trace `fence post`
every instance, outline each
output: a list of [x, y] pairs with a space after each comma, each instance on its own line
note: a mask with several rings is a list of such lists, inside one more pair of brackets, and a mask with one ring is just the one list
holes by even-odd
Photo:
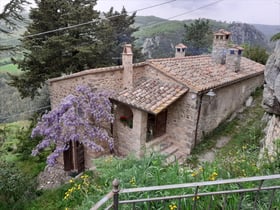
[[116, 179], [114, 179], [112, 183], [113, 185], [113, 191], [112, 189], [113, 195], [113, 208], [114, 210], [118, 210], [118, 206], [119, 202], [118, 200], [119, 192], [119, 181]]

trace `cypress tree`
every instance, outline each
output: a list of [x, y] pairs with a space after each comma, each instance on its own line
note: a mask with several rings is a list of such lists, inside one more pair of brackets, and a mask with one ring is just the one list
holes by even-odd
[[197, 19], [194, 22], [189, 25], [185, 25], [185, 32], [186, 30], [185, 36], [183, 41], [188, 47], [188, 48], [187, 52], [192, 55], [197, 55], [205, 53], [209, 53], [212, 43], [213, 38], [212, 37], [212, 32], [209, 24], [209, 20]]
[[[134, 23], [135, 14], [128, 16], [125, 9], [120, 12], [114, 12], [113, 7], [108, 13], [104, 13], [105, 18], [100, 18], [99, 12], [93, 9], [97, 0], [36, 0], [37, 8], [31, 9], [30, 18], [32, 21], [22, 39], [23, 45], [24, 56], [23, 60], [13, 60], [24, 73], [18, 76], [11, 76], [12, 80], [10, 85], [17, 87], [22, 97], [30, 96], [33, 98], [38, 92], [38, 88], [42, 87], [47, 79], [59, 76], [62, 74], [69, 74], [91, 68], [106, 66], [116, 64], [114, 57], [119, 57], [122, 49], [121, 45], [125, 42], [131, 43], [135, 40], [132, 35], [137, 29], [130, 26]], [[66, 30], [55, 30], [61, 28], [74, 26], [79, 24], [79, 27], [70, 28]], [[43, 33], [54, 30], [52, 33]], [[34, 36], [32, 34], [41, 34], [42, 35]], [[136, 52], [135, 55], [141, 54]]]

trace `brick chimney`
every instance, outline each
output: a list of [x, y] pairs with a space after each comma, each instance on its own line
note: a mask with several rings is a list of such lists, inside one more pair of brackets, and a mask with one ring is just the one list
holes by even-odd
[[243, 49], [243, 48], [238, 46], [234, 46], [228, 49], [227, 50], [226, 61], [226, 65], [227, 69], [232, 70], [230, 71], [238, 72], [240, 69], [240, 65], [241, 57]]
[[222, 29], [221, 28], [218, 32], [214, 33], [213, 47], [212, 52], [212, 58], [215, 63], [220, 64], [225, 64], [226, 60], [226, 55], [227, 49], [229, 42], [231, 33]]
[[185, 53], [187, 48], [188, 47], [183, 44], [181, 43], [175, 46], [175, 57], [185, 57]]
[[132, 45], [130, 44], [125, 44], [123, 49], [122, 58], [122, 64], [124, 69], [123, 72], [123, 88], [128, 89], [132, 89], [133, 87], [133, 60]]

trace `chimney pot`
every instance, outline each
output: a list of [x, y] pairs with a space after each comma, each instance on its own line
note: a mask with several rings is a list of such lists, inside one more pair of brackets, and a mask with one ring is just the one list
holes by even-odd
[[133, 87], [133, 60], [132, 45], [130, 44], [125, 44], [123, 48], [122, 59], [122, 64], [124, 69], [123, 70], [123, 88], [130, 89], [134, 88]]
[[181, 43], [175, 46], [175, 57], [185, 57], [185, 53], [187, 48], [188, 47], [183, 44]]

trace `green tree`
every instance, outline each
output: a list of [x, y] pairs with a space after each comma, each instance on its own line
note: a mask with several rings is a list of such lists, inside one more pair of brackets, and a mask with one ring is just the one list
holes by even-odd
[[210, 52], [210, 50], [212, 43], [213, 38], [212, 37], [212, 32], [209, 24], [209, 20], [200, 19], [196, 19], [194, 22], [189, 25], [184, 25], [186, 33], [184, 38], [183, 41], [187, 46], [188, 47], [187, 52], [191, 55], [197, 55]]
[[[10, 0], [4, 7], [1, 13], [0, 14], [0, 32], [9, 35], [13, 30], [17, 29], [18, 23], [18, 21], [23, 21], [24, 19], [21, 13], [24, 9], [24, 6], [30, 3], [26, 0]], [[0, 46], [0, 51], [6, 50], [10, 50], [13, 48], [10, 46], [2, 46], [4, 45]]]
[[[103, 56], [108, 58], [108, 63], [112, 62], [112, 57], [115, 64], [120, 64], [120, 56], [122, 52], [123, 46], [125, 43], [129, 43], [133, 44], [134, 43], [136, 39], [133, 35], [134, 32], [138, 31], [138, 28], [133, 27], [135, 20], [136, 13], [134, 12], [130, 17], [127, 13], [126, 9], [122, 8], [121, 12], [116, 11], [115, 12], [113, 7], [111, 7], [109, 11], [106, 13], [104, 13], [104, 15], [107, 19], [106, 24], [106, 28], [109, 32], [109, 36], [107, 36], [107, 39], [113, 40], [110, 52], [106, 52], [106, 53], [107, 54]], [[133, 49], [134, 57], [138, 61], [142, 59], [141, 50], [141, 49], [134, 47]]]
[[269, 56], [265, 49], [259, 46], [257, 46], [243, 45], [244, 49], [243, 56], [255, 61], [262, 64], [266, 64], [266, 62]]
[[[114, 23], [115, 18], [100, 18], [99, 12], [93, 9], [97, 0], [36, 0], [37, 8], [32, 9], [30, 15], [32, 22], [28, 27], [23, 40], [24, 60], [13, 60], [24, 73], [18, 76], [11, 76], [12, 80], [10, 84], [18, 89], [23, 97], [31, 96], [33, 98], [38, 92], [38, 88], [42, 87], [47, 79], [59, 76], [62, 74], [69, 74], [87, 69], [111, 65], [115, 62], [113, 58], [119, 50], [116, 39], [126, 33], [131, 38], [133, 37], [128, 32], [133, 33], [133, 29], [129, 27], [134, 21], [134, 16], [128, 17], [124, 9], [120, 14], [112, 11], [107, 15], [119, 14], [115, 17], [121, 22]], [[66, 30], [55, 30], [59, 28], [75, 26]], [[43, 33], [39, 36], [31, 36], [29, 35]], [[44, 33], [44, 32], [54, 30], [52, 33]], [[117, 29], [119, 26], [121, 30]]]
[[280, 33], [276, 33], [278, 34], [273, 35], [270, 40], [272, 41], [276, 41], [280, 39]]
[[[79, 71], [89, 67], [98, 66], [98, 53], [102, 45], [98, 38], [98, 29], [99, 13], [93, 8], [96, 4], [96, 0], [59, 0], [36, 0], [37, 7], [30, 10], [30, 18], [33, 22], [28, 26], [26, 31], [22, 40], [24, 53], [24, 60], [13, 60], [24, 73], [18, 76], [11, 76], [12, 80], [11, 85], [18, 88], [22, 97], [30, 96], [33, 98], [38, 92], [38, 88], [42, 87], [47, 79], [59, 76], [63, 73], [68, 74]], [[91, 21], [91, 23], [70, 29], [61, 31], [56, 29], [84, 23]], [[55, 30], [55, 32], [32, 37], [27, 36], [33, 34], [43, 33], [50, 30]]]

